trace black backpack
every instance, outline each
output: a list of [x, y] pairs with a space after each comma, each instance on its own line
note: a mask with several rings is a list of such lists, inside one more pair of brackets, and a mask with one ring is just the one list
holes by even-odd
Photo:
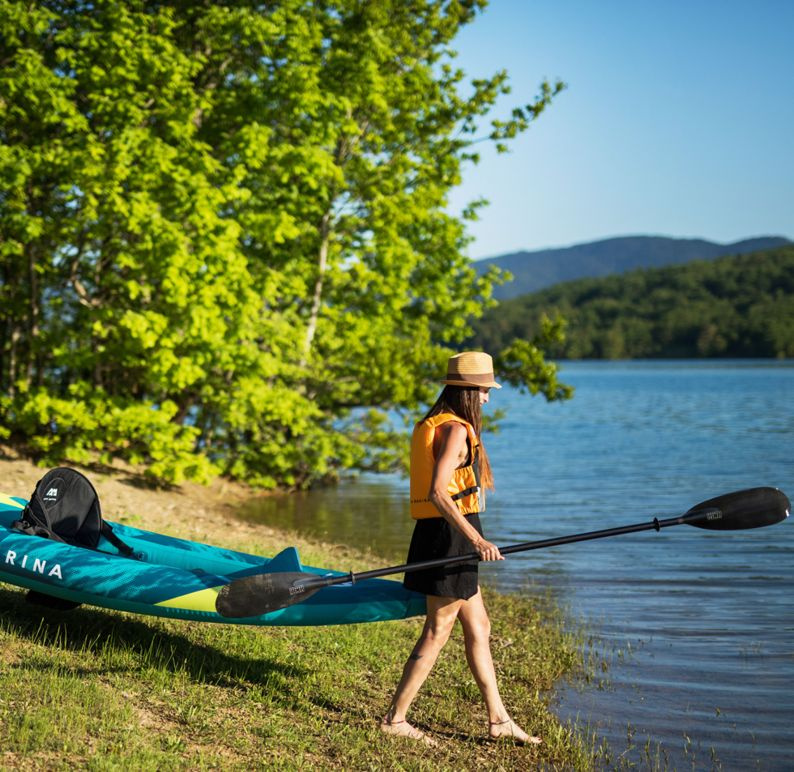
[[98, 495], [92, 484], [84, 475], [70, 468], [59, 467], [49, 471], [38, 482], [20, 519], [11, 524], [15, 529], [31, 535], [35, 535], [95, 550], [102, 535], [126, 557], [136, 557], [132, 549], [114, 534], [111, 526], [102, 519]]

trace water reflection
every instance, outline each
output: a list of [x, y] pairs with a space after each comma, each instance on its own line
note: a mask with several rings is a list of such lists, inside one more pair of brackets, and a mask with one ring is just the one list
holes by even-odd
[[336, 487], [291, 494], [257, 497], [245, 503], [238, 512], [242, 518], [330, 542], [349, 545], [370, 550], [388, 560], [402, 562], [405, 557], [413, 528], [408, 501], [408, 482], [397, 475], [365, 475], [355, 480], [343, 483]]

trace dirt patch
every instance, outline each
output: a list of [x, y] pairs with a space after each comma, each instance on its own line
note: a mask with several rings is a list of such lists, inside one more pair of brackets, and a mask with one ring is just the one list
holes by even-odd
[[[333, 553], [336, 560], [361, 559], [371, 562], [371, 553], [353, 549], [347, 545], [334, 544], [243, 519], [237, 516], [236, 511], [244, 502], [267, 494], [244, 484], [220, 478], [207, 485], [189, 483], [163, 488], [153, 487], [150, 480], [139, 470], [122, 462], [109, 466], [86, 467], [68, 464], [86, 475], [98, 492], [104, 518], [110, 521], [181, 538], [267, 556], [272, 556], [291, 544], [303, 550], [316, 548]], [[48, 467], [39, 467], [10, 448], [0, 444], [0, 494], [28, 498]]]
[[[218, 478], [207, 486], [189, 483], [167, 488], [154, 488], [146, 477], [133, 467], [118, 463], [110, 467], [88, 468], [70, 464], [87, 476], [98, 492], [104, 517], [109, 520], [163, 533], [199, 540], [230, 528], [239, 536], [248, 532], [262, 537], [273, 536], [276, 532], [270, 528], [242, 522], [233, 513], [242, 502], [262, 493], [242, 484]], [[37, 466], [8, 447], [0, 447], [0, 493], [28, 498], [39, 479], [46, 473], [47, 468]]]

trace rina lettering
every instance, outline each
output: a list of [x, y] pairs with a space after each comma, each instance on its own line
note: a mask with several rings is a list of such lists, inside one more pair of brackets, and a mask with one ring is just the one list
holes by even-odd
[[8, 565], [23, 569], [50, 577], [56, 577], [62, 580], [62, 572], [60, 563], [48, 564], [46, 560], [38, 558], [30, 558], [26, 553], [20, 557], [16, 551], [8, 550], [6, 553], [4, 563]]

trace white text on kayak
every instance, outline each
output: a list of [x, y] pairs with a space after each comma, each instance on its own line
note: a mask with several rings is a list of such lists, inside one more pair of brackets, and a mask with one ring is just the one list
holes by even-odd
[[54, 576], [62, 580], [61, 564], [56, 563], [48, 568], [47, 561], [39, 558], [34, 558], [30, 560], [27, 554], [22, 555], [21, 559], [17, 561], [18, 556], [16, 551], [8, 550], [6, 553], [4, 563], [7, 565], [13, 566], [50, 577]]

